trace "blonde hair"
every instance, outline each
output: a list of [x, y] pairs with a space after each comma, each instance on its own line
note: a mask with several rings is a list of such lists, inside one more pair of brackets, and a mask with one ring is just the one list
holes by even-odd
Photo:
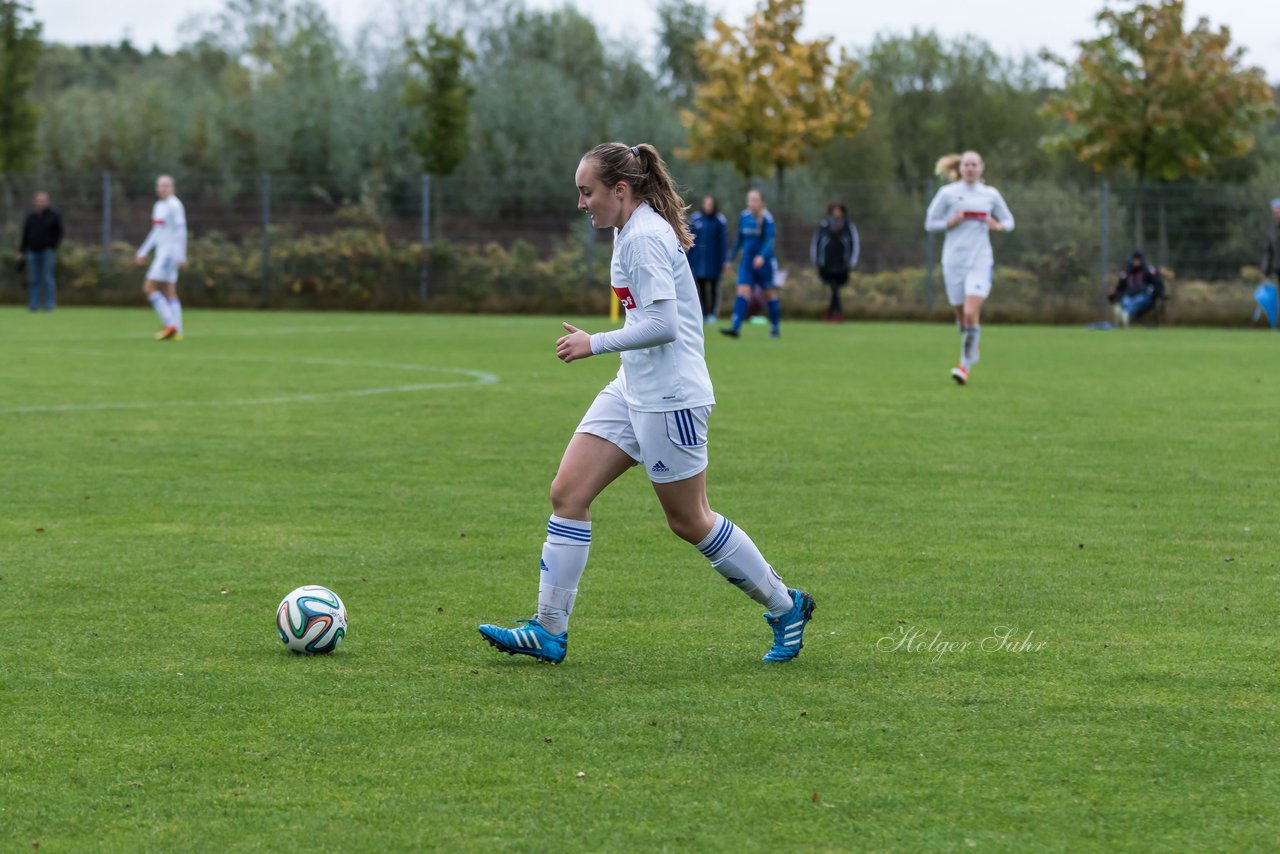
[[973, 150], [968, 150], [962, 153], [950, 153], [939, 158], [935, 166], [935, 175], [946, 178], [952, 182], [961, 180], [960, 164], [966, 154], [972, 154], [978, 157], [979, 161], [983, 162], [980, 154]]
[[694, 239], [687, 222], [688, 206], [680, 194], [666, 165], [656, 148], [644, 143], [632, 147], [616, 141], [597, 145], [581, 158], [597, 164], [598, 177], [606, 187], [612, 188], [622, 181], [626, 181], [635, 199], [647, 203], [669, 223], [684, 250], [692, 247]]

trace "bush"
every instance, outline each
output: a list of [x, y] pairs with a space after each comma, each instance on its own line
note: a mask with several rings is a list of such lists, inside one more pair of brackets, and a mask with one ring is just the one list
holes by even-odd
[[[606, 313], [612, 295], [608, 289], [610, 246], [603, 238], [588, 251], [580, 235], [567, 238], [544, 255], [524, 240], [509, 245], [433, 242], [425, 254], [429, 298], [425, 305], [418, 300], [424, 251], [419, 243], [389, 237], [376, 223], [353, 222], [342, 229], [314, 233], [282, 228], [270, 231], [270, 274], [264, 278], [261, 238], [232, 239], [214, 231], [192, 240], [179, 287], [183, 302], [192, 307], [264, 307], [302, 309], [428, 310], [442, 312]], [[984, 319], [996, 322], [1077, 323], [1099, 318], [1098, 285], [1081, 272], [1082, 262], [1056, 246], [1046, 256], [1047, 275], [1012, 267], [997, 267], [992, 299], [984, 309]], [[938, 267], [928, 276], [917, 267], [867, 274], [854, 272], [842, 294], [847, 316], [858, 319], [947, 321], [953, 316]], [[104, 260], [100, 247], [64, 241], [58, 260], [59, 301], [68, 305], [142, 305], [140, 286], [145, 270], [133, 263], [133, 245], [114, 243]], [[1185, 324], [1246, 325], [1252, 314], [1252, 287], [1171, 280], [1167, 322]], [[825, 314], [830, 292], [806, 263], [792, 266], [780, 296], [786, 316], [816, 318]], [[13, 303], [25, 299], [15, 280], [0, 286], [0, 301]], [[732, 279], [726, 276], [721, 291], [726, 305], [732, 298]]]

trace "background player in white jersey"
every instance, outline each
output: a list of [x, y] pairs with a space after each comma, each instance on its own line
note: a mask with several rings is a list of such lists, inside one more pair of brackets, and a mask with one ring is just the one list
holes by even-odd
[[136, 254], [135, 263], [140, 266], [145, 264], [148, 253], [154, 248], [155, 254], [144, 281], [143, 290], [160, 319], [163, 328], [156, 335], [157, 340], [181, 339], [183, 332], [182, 310], [176, 291], [179, 270], [187, 266], [187, 226], [184, 206], [174, 193], [173, 178], [162, 174], [157, 180], [156, 187], [157, 202], [153, 205], [151, 230]]
[[940, 188], [928, 208], [925, 229], [932, 232], [945, 231], [942, 265], [945, 286], [962, 335], [961, 361], [951, 372], [952, 377], [960, 386], [966, 384], [972, 367], [979, 360], [980, 320], [981, 307], [991, 290], [994, 261], [989, 235], [990, 231], [1011, 231], [1014, 227], [1014, 219], [999, 192], [981, 181], [985, 163], [976, 151], [967, 151], [960, 155], [946, 155], [937, 162], [937, 174], [949, 176], [952, 182]]
[[552, 662], [564, 660], [567, 643], [567, 624], [587, 560], [591, 537], [591, 503], [608, 485], [637, 463], [644, 466], [673, 532], [697, 548], [725, 578], [766, 609], [765, 619], [773, 631], [773, 643], [764, 661], [788, 661], [797, 655], [815, 603], [807, 592], [787, 588], [747, 534], [710, 508], [706, 494], [707, 423], [715, 400], [704, 356], [702, 307], [685, 253], [692, 244], [685, 206], [656, 148], [605, 142], [585, 154], [576, 170], [579, 209], [590, 214], [594, 227], [617, 229], [610, 272], [613, 290], [627, 312], [622, 330], [592, 334], [563, 323], [568, 333], [557, 341], [557, 356], [566, 363], [604, 353], [621, 352], [619, 374], [596, 396], [569, 443], [551, 487], [552, 512], [543, 546], [537, 615], [514, 629], [481, 624], [479, 633], [499, 650]]

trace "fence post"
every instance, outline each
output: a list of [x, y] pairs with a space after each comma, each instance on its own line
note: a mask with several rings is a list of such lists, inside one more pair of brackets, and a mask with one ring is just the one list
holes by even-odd
[[270, 217], [271, 180], [270, 173], [263, 173], [261, 184], [262, 230], [261, 273], [261, 283], [262, 295], [265, 301], [269, 296], [270, 290], [270, 239], [269, 235]]
[[109, 269], [110, 264], [111, 220], [112, 216], [111, 177], [110, 172], [102, 171], [102, 180], [103, 203], [102, 214], [102, 243], [101, 264], [104, 275]]
[[419, 291], [419, 302], [425, 304], [428, 297], [428, 249], [430, 237], [430, 217], [431, 175], [423, 173], [421, 177], [421, 216], [420, 239], [421, 249]]
[[[933, 284], [933, 260], [935, 252], [935, 236], [933, 232], [926, 230], [925, 243], [925, 290], [926, 312], [927, 316], [931, 315], [934, 301]], [[936, 191], [936, 180], [925, 180], [926, 197], [931, 201], [933, 195]]]
[[1101, 186], [1101, 207], [1099, 220], [1101, 224], [1100, 255], [1100, 282], [1098, 298], [1098, 306], [1102, 317], [1106, 317], [1107, 300], [1109, 276], [1108, 262], [1109, 258], [1109, 235], [1110, 223], [1109, 219], [1110, 201], [1109, 181], [1104, 179]]

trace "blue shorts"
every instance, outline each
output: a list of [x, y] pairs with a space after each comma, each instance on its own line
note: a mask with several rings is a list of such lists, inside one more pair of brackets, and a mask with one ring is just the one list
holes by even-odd
[[766, 289], [771, 289], [775, 287], [774, 281], [775, 263], [772, 259], [766, 259], [765, 263], [759, 268], [753, 268], [751, 260], [745, 259], [739, 266], [737, 281], [738, 286], [756, 286]]

